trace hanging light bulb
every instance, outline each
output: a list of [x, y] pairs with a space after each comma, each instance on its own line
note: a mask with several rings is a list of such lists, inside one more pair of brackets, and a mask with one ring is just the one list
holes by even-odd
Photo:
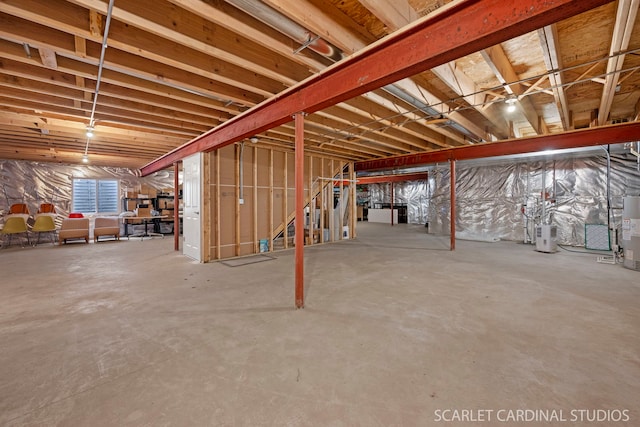
[[82, 162], [84, 163], [88, 163], [89, 161], [89, 159], [88, 154], [84, 154], [82, 157]]
[[514, 97], [510, 97], [506, 99], [505, 102], [507, 104], [507, 108], [506, 109], [508, 113], [512, 113], [516, 111], [516, 106], [515, 104], [517, 100], [518, 99]]
[[93, 126], [87, 126], [86, 131], [86, 135], [89, 139], [90, 138], [94, 136], [93, 130], [94, 130]]

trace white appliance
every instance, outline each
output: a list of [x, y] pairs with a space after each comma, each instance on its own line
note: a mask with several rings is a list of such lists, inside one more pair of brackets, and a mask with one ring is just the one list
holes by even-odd
[[536, 251], [548, 253], [553, 253], [557, 251], [557, 226], [553, 225], [544, 224], [536, 226]]
[[624, 250], [624, 256], [623, 267], [640, 271], [640, 196], [628, 196], [623, 198], [622, 238], [621, 245]]

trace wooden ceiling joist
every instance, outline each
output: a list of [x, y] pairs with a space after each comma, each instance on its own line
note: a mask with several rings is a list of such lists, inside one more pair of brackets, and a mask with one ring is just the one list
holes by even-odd
[[605, 79], [600, 106], [598, 110], [598, 124], [603, 125], [609, 121], [611, 108], [613, 102], [613, 98], [616, 92], [620, 75], [625, 59], [625, 55], [619, 54], [627, 49], [632, 35], [637, 14], [640, 4], [640, 0], [619, 0], [618, 5], [614, 30], [609, 53], [610, 57], [607, 63], [607, 73]]
[[[366, 92], [448, 62], [465, 55], [496, 44], [608, 2], [604, 0], [586, 0], [579, 2], [567, 0], [559, 0], [553, 4], [543, 1], [527, 4], [516, 1], [483, 0], [474, 2], [461, 2], [434, 17], [419, 20], [330, 68], [323, 73], [306, 80], [199, 137], [143, 167], [141, 172], [146, 175], [165, 168], [189, 154], [215, 149], [290, 121], [292, 115], [301, 111], [312, 113]], [[482, 10], [491, 10], [493, 23], [490, 27], [484, 24], [485, 16]], [[465, 27], [464, 32], [454, 30]], [[432, 43], [423, 43], [428, 38]]]
[[[235, 118], [251, 109], [262, 110], [245, 129], [273, 149], [292, 150], [295, 140], [290, 115], [306, 109], [305, 146], [345, 160], [362, 160], [441, 150], [498, 140], [513, 135], [525, 136], [599, 124], [598, 112], [616, 123], [638, 119], [639, 62], [636, 54], [640, 40], [633, 28], [638, 0], [584, 3], [573, 0], [442, 0], [264, 0], [256, 3], [243, 0], [137, 0], [133, 2], [116, 2], [110, 21], [106, 54], [96, 106], [96, 138], [90, 145], [91, 154], [103, 154], [118, 165], [135, 163], [139, 166], [200, 136], [214, 144], [238, 137], [238, 130], [227, 134], [224, 126], [236, 127]], [[23, 144], [20, 155], [41, 160], [46, 152], [50, 161], [61, 161], [54, 151], [78, 151], [77, 155], [64, 157], [79, 162], [84, 150], [85, 132], [91, 113], [107, 16], [107, 0], [0, 0], [0, 139], [12, 142], [12, 150]], [[377, 52], [400, 37], [407, 39], [399, 55], [377, 57], [366, 70], [350, 71], [335, 62], [348, 64], [377, 56]], [[424, 22], [449, 22], [436, 32], [411, 39], [413, 33]], [[567, 19], [536, 19], [537, 11], [549, 4]], [[522, 108], [512, 115], [502, 108], [505, 97], [518, 97]], [[341, 76], [331, 88], [316, 84], [319, 79]], [[279, 116], [282, 124], [257, 128]], [[525, 34], [519, 22], [535, 22]], [[400, 71], [387, 68], [384, 62], [399, 63]], [[434, 66], [444, 70], [442, 80], [430, 69]], [[273, 115], [271, 102], [286, 107]], [[619, 53], [626, 45], [628, 52], [624, 57]], [[120, 162], [113, 153], [123, 154]]]
[[495, 45], [481, 51], [482, 56], [503, 85], [506, 92], [511, 95], [513, 95], [519, 100], [515, 104], [517, 108], [521, 109], [523, 115], [534, 130], [538, 135], [543, 134], [548, 132], [547, 126], [538, 114], [530, 98], [526, 97], [519, 97], [525, 93], [526, 89], [522, 84], [518, 83], [520, 79], [504, 51], [500, 45]]

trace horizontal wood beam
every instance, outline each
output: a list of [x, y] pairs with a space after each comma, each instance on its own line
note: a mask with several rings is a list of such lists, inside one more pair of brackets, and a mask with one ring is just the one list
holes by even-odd
[[538, 0], [523, 3], [518, 0], [464, 0], [440, 13], [427, 16], [381, 40], [370, 45], [361, 51], [267, 100], [141, 168], [143, 176], [168, 167], [185, 156], [222, 147], [290, 121], [293, 114], [302, 111], [310, 114], [388, 84], [518, 36], [607, 3], [612, 0], [558, 0], [553, 2]]
[[562, 133], [508, 140], [436, 151], [432, 152], [391, 157], [383, 159], [355, 162], [356, 171], [382, 170], [446, 162], [450, 160], [466, 160], [545, 151], [550, 150], [565, 149], [630, 142], [637, 140], [640, 133], [640, 121], [615, 125], [571, 131]]

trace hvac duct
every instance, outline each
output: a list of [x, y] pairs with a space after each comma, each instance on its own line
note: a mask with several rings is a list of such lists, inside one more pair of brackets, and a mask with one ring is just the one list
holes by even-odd
[[[291, 38], [301, 44], [302, 48], [306, 47], [319, 54], [326, 57], [335, 62], [341, 60], [345, 55], [341, 50], [300, 25], [284, 16], [264, 3], [251, 0], [225, 0], [230, 4], [247, 13], [279, 32]], [[441, 113], [396, 86], [392, 84], [383, 87], [384, 90], [430, 116], [439, 117]], [[467, 136], [470, 141], [477, 141], [478, 138], [473, 134], [456, 122], [450, 121], [448, 124], [459, 132]]]
[[[413, 106], [419, 110], [433, 117], [438, 117], [442, 115], [440, 112], [426, 104], [420, 100], [409, 94], [400, 88], [392, 84], [383, 87], [382, 89]], [[472, 141], [477, 141], [477, 137], [456, 122], [450, 120], [447, 125], [449, 125], [461, 133], [465, 135]]]
[[264, 3], [253, 0], [225, 0], [230, 4], [243, 11], [251, 15], [265, 24], [293, 39], [299, 43], [304, 47], [307, 47], [317, 53], [330, 59], [335, 62], [343, 58], [343, 53], [337, 48], [310, 31], [291, 20], [285, 17]]

